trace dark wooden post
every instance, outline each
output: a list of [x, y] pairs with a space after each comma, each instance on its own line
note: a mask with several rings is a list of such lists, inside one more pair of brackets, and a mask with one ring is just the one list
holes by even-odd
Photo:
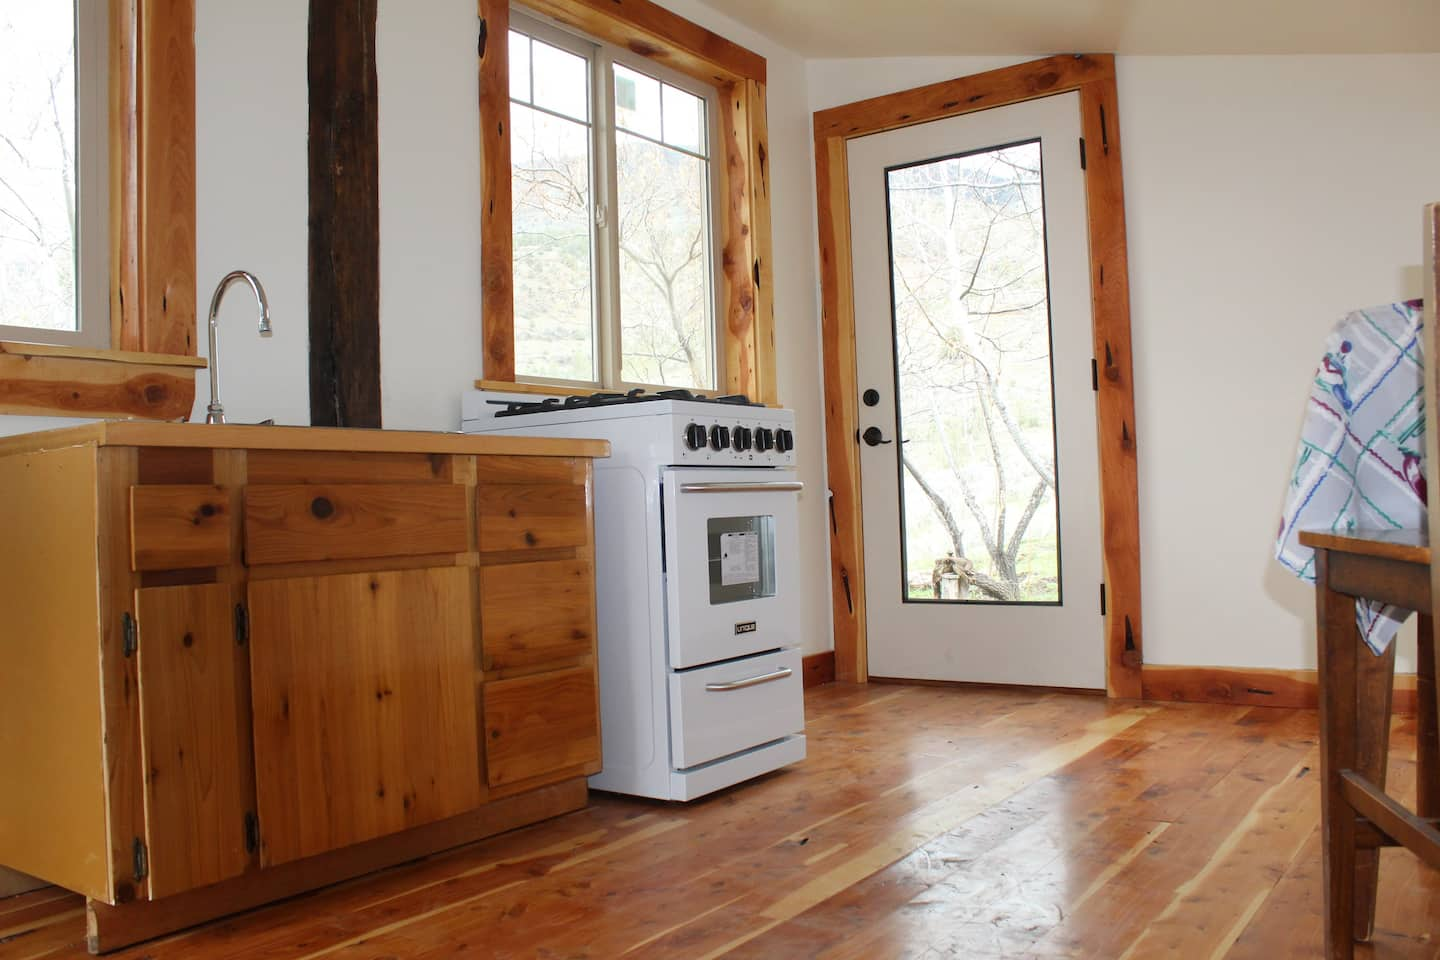
[[309, 303], [311, 422], [323, 426], [381, 427], [377, 83], [375, 54], [376, 0], [310, 0], [308, 59], [309, 113]]

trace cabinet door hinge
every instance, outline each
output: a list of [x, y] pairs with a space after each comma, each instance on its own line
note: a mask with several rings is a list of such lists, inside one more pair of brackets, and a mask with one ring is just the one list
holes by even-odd
[[135, 619], [129, 611], [124, 611], [122, 615], [122, 655], [127, 658], [132, 657], [138, 649], [138, 629]]
[[248, 612], [244, 604], [236, 604], [234, 612], [234, 629], [236, 644], [242, 646], [247, 643], [249, 635], [249, 629]]
[[1079, 140], [1079, 157], [1081, 169], [1083, 170], [1087, 169], [1086, 146], [1085, 140], [1082, 136]]
[[144, 842], [140, 837], [136, 837], [133, 842], [132, 851], [134, 880], [139, 881], [148, 878], [148, 851]]
[[1106, 587], [1104, 581], [1100, 585], [1100, 614], [1104, 617], [1107, 613], [1107, 608]]
[[244, 830], [246, 850], [252, 854], [258, 853], [260, 848], [260, 837], [258, 817], [254, 811], [245, 813], [244, 822]]

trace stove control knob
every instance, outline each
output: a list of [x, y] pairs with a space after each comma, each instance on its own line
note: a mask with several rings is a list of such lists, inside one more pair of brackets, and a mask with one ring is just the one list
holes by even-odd
[[752, 446], [752, 432], [750, 428], [742, 426], [737, 426], [733, 432], [732, 439], [733, 447], [736, 451], [743, 452], [748, 451]]
[[720, 425], [716, 425], [711, 427], [709, 435], [710, 445], [713, 449], [718, 451], [729, 448], [731, 440], [729, 428]]
[[776, 449], [781, 453], [787, 453], [794, 449], [794, 439], [792, 431], [783, 428], [776, 431]]
[[773, 431], [768, 428], [761, 428], [755, 430], [755, 445], [758, 452], [766, 452], [773, 448], [775, 444]]
[[691, 450], [698, 450], [704, 448], [707, 444], [707, 431], [703, 425], [696, 423], [691, 423], [685, 428], [684, 437], [686, 446]]

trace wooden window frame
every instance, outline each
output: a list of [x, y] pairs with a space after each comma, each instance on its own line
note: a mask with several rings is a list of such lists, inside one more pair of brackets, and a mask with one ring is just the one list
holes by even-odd
[[849, 139], [1067, 92], [1078, 91], [1087, 156], [1085, 179], [1095, 357], [1098, 364], [1097, 393], [1098, 444], [1101, 475], [1102, 544], [1107, 598], [1105, 621], [1106, 690], [1112, 698], [1140, 698], [1142, 653], [1138, 491], [1124, 202], [1114, 58], [1110, 55], [1060, 55], [836, 107], [814, 114], [818, 224], [822, 297], [822, 336], [827, 462], [832, 508], [831, 564], [836, 673], [839, 679], [864, 682], [868, 677], [865, 616], [865, 579], [858, 448], [858, 395], [846, 144]]
[[0, 414], [114, 417], [187, 420], [194, 404], [196, 371], [207, 363], [196, 356], [194, 0], [109, 0], [109, 272], [110, 326], [108, 349], [0, 340]]
[[[717, 339], [722, 393], [741, 393], [765, 403], [778, 403], [775, 372], [765, 59], [647, 0], [525, 0], [524, 9], [655, 62], [717, 90], [719, 143], [712, 147], [712, 160], [720, 177], [721, 207], [714, 212], [721, 251], [717, 283], [720, 305]], [[476, 0], [480, 22], [479, 86], [482, 196], [481, 250], [483, 353], [481, 388], [555, 394], [561, 386], [517, 382], [514, 367], [513, 261], [508, 34], [510, 13], [508, 0]]]

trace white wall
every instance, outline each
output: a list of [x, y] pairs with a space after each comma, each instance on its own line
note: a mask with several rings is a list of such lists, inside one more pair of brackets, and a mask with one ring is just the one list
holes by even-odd
[[[1296, 668], [1314, 665], [1313, 592], [1271, 561], [1272, 540], [1295, 449], [1306, 390], [1324, 335], [1335, 320], [1352, 308], [1419, 295], [1420, 207], [1440, 197], [1440, 117], [1432, 94], [1440, 83], [1440, 55], [1391, 56], [1121, 57], [1117, 63], [1129, 241], [1139, 464], [1145, 658], [1146, 662]], [[811, 61], [807, 68], [814, 110], [1029, 59], [1029, 57]], [[1413, 648], [1413, 626], [1402, 649], [1402, 661]]]

